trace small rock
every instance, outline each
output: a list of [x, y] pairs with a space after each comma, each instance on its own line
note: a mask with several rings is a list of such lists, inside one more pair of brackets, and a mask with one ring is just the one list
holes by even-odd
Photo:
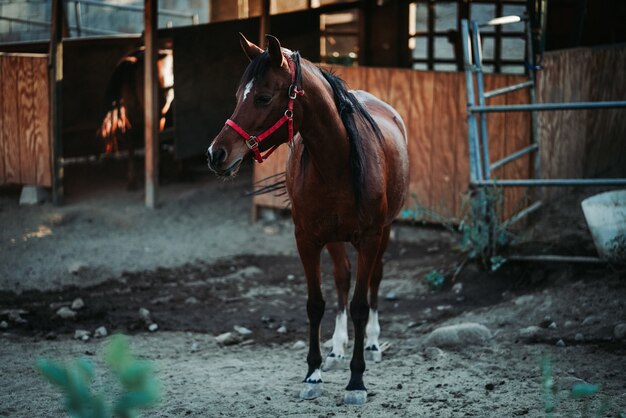
[[463, 283], [457, 283], [452, 286], [452, 290], [455, 294], [459, 294], [462, 292], [463, 288]]
[[614, 335], [616, 339], [626, 339], [626, 323], [619, 323], [621, 324], [617, 324], [614, 328]]
[[74, 310], [79, 310], [85, 306], [85, 304], [82, 298], [76, 298], [72, 303], [71, 305], [71, 309]]
[[195, 352], [199, 350], [198, 349], [199, 347], [197, 342], [193, 342], [190, 349], [191, 352]]
[[513, 301], [515, 305], [520, 306], [529, 304], [534, 301], [534, 296], [532, 295], [524, 295], [519, 297], [518, 297]]
[[82, 330], [78, 329], [80, 330], [75, 330], [74, 337], [74, 339], [78, 339], [80, 340], [87, 341], [90, 337], [90, 332], [86, 330]]
[[451, 310], [452, 308], [452, 306], [450, 305], [438, 305], [436, 308], [437, 311], [442, 311]]
[[56, 312], [57, 316], [58, 316], [63, 319], [71, 319], [76, 317], [76, 312], [66, 306], [62, 307]]
[[575, 385], [587, 383], [585, 380], [579, 378], [574, 376], [564, 376], [557, 379], [558, 387], [561, 390], [566, 390], [568, 391], [572, 389]]
[[565, 342], [561, 339], [559, 339], [556, 343], [555, 345], [558, 347], [564, 347], [566, 346]]
[[543, 331], [541, 327], [535, 326], [528, 326], [530, 327], [523, 328], [519, 330], [519, 336], [523, 338], [530, 339], [535, 339], [539, 337], [543, 334]]
[[426, 250], [427, 253], [432, 253], [437, 252], [439, 251], [439, 247], [436, 245], [429, 247]]
[[236, 334], [232, 332], [226, 332], [215, 337], [215, 339], [217, 343], [225, 346], [237, 344], [241, 341], [240, 337]]
[[252, 334], [252, 331], [249, 329], [241, 326], [235, 325], [234, 328], [234, 330], [243, 336], [247, 336]]
[[574, 322], [570, 320], [566, 320], [564, 324], [565, 329], [566, 328], [569, 328], [573, 326], [574, 326]]
[[30, 313], [28, 311], [21, 309], [8, 309], [10, 310], [5, 310], [0, 313], [7, 316], [9, 321], [16, 323], [22, 324], [27, 323], [27, 320], [23, 319], [21, 315]]
[[426, 346], [451, 347], [462, 348], [468, 345], [481, 345], [491, 339], [492, 335], [489, 329], [483, 325], [476, 323], [462, 323], [459, 324], [441, 327], [436, 329], [429, 334], [425, 341]]
[[292, 349], [297, 350], [305, 349], [307, 346], [306, 342], [301, 340], [298, 340], [293, 344]]
[[148, 330], [151, 332], [153, 332], [157, 331], [159, 327], [158, 326], [156, 323], [152, 323], [148, 326]]
[[73, 275], [77, 275], [81, 270], [86, 268], [88, 266], [84, 263], [79, 261], [73, 261], [75, 262], [71, 262], [68, 266], [68, 272]]
[[397, 293], [394, 291], [390, 291], [385, 294], [385, 299], [388, 300], [393, 301], [398, 299]]
[[495, 386], [493, 383], [488, 383], [485, 385], [485, 389], [489, 391], [490, 391], [494, 390]]
[[57, 337], [56, 333], [55, 333], [52, 331], [50, 331], [43, 337], [47, 340], [55, 340]]
[[155, 305], [162, 304], [167, 304], [171, 302], [173, 298], [173, 295], [166, 295], [168, 296], [163, 296], [155, 298], [151, 300], [151, 304]]
[[8, 327], [8, 323], [4, 320], [0, 322], [0, 329], [7, 329]]
[[427, 347], [424, 351], [424, 358], [431, 361], [435, 361], [445, 356], [445, 354], [442, 350], [437, 347]]
[[263, 230], [266, 235], [271, 236], [275, 235], [278, 233], [278, 229], [276, 227], [270, 226], [266, 226]]
[[584, 340], [584, 337], [582, 333], [576, 333], [574, 339], [579, 342]]
[[295, 275], [292, 274], [288, 274], [286, 278], [290, 281], [295, 279]]
[[194, 305], [199, 303], [198, 299], [192, 296], [187, 298], [184, 303], [188, 305]]
[[99, 327], [94, 331], [94, 337], [97, 338], [102, 338], [107, 336], [108, 334], [107, 329], [103, 326]]
[[582, 325], [584, 326], [596, 324], [602, 322], [602, 317], [601, 317], [597, 315], [589, 315], [583, 320]]
[[144, 321], [149, 323], [150, 321], [151, 323], [150, 312], [149, 310], [144, 308], [140, 308], [138, 312], [140, 318]]
[[277, 330], [277, 332], [282, 334], [287, 333], [287, 329], [285, 325], [280, 326]]
[[549, 329], [557, 329], [557, 324], [555, 322], [551, 322], [548, 326]]

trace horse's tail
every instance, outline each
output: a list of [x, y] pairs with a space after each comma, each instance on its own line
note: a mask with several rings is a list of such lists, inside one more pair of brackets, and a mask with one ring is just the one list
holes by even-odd
[[131, 85], [138, 64], [140, 51], [136, 51], [128, 56], [123, 58], [116, 67], [107, 85], [105, 93], [106, 112], [100, 127], [97, 132], [97, 136], [104, 140], [106, 153], [118, 152], [118, 137], [133, 127], [128, 117], [128, 110], [124, 101], [123, 94], [123, 88]]

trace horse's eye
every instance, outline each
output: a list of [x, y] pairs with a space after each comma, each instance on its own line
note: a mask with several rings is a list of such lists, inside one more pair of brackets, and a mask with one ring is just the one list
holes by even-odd
[[259, 96], [255, 96], [255, 103], [261, 105], [266, 105], [270, 103], [272, 99], [272, 97], [267, 95], [257, 95]]

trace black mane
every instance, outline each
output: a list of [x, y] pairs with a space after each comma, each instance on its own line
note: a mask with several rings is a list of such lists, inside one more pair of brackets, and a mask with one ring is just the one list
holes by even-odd
[[350, 166], [355, 196], [358, 204], [364, 193], [364, 180], [367, 176], [367, 166], [365, 163], [366, 157], [361, 136], [355, 122], [355, 115], [366, 121], [369, 128], [379, 140], [382, 140], [382, 134], [376, 122], [369, 113], [352, 93], [348, 91], [343, 80], [334, 74], [323, 69], [320, 70], [323, 76], [330, 85], [333, 91], [337, 108], [348, 135], [350, 147]]

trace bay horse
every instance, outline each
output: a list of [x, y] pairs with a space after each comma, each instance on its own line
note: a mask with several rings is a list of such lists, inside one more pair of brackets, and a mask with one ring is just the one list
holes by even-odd
[[[106, 112], [96, 135], [103, 140], [106, 153], [118, 153], [121, 144], [128, 152], [128, 161], [127, 188], [132, 190], [137, 188], [137, 183], [134, 165], [134, 149], [143, 147], [144, 131], [144, 47], [131, 51], [118, 62], [108, 83], [105, 93]], [[157, 60], [158, 86], [159, 131], [162, 132], [172, 121], [171, 109], [174, 98], [173, 54], [171, 49], [160, 49]]]
[[237, 173], [244, 158], [253, 157], [260, 163], [282, 143], [289, 143], [291, 149], [286, 169], [286, 186], [291, 205], [297, 247], [304, 270], [308, 289], [307, 308], [310, 329], [307, 371], [300, 397], [308, 400], [320, 396], [322, 391], [322, 357], [320, 351], [320, 323], [326, 306], [321, 290], [320, 261], [321, 251], [325, 246], [333, 261], [338, 303], [332, 351], [327, 355], [324, 371], [343, 363], [348, 340], [347, 311], [351, 269], [344, 242], [350, 242], [359, 251], [355, 289], [348, 308], [354, 327], [354, 349], [350, 364], [351, 376], [344, 395], [345, 404], [364, 404], [368, 394], [363, 381], [366, 360], [381, 361], [378, 314], [378, 291], [383, 272], [382, 257], [388, 243], [391, 223], [402, 208], [407, 193], [408, 179], [407, 131], [399, 114], [389, 105], [365, 91], [348, 91], [341, 79], [300, 57], [299, 53], [282, 48], [278, 39], [267, 34], [267, 50], [263, 50], [240, 34], [240, 43], [250, 62], [244, 73], [236, 94], [237, 103], [233, 114], [211, 144], [207, 152], [208, 166], [220, 177], [231, 177]]

